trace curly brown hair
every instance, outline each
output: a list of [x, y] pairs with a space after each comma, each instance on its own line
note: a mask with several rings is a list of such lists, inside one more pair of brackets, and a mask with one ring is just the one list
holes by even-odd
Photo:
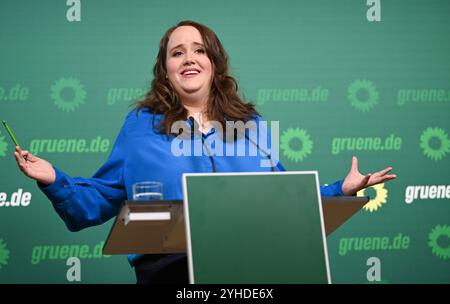
[[225, 129], [226, 121], [247, 121], [259, 115], [252, 103], [245, 103], [240, 97], [238, 93], [238, 86], [236, 80], [228, 74], [228, 56], [219, 39], [213, 31], [204, 25], [193, 21], [186, 20], [180, 22], [166, 31], [160, 42], [159, 50], [153, 70], [154, 78], [152, 81], [150, 90], [147, 92], [144, 100], [137, 102], [136, 108], [138, 111], [142, 108], [148, 107], [155, 114], [159, 113], [165, 115], [159, 126], [157, 126], [158, 130], [168, 135], [171, 133], [171, 127], [174, 122], [187, 119], [187, 111], [183, 106], [180, 98], [168, 79], [166, 79], [167, 72], [166, 63], [167, 46], [171, 33], [177, 28], [181, 26], [191, 26], [196, 28], [200, 33], [202, 37], [206, 51], [206, 53], [212, 64], [213, 70], [213, 78], [210, 95], [207, 104], [206, 114], [209, 120], [219, 121]]

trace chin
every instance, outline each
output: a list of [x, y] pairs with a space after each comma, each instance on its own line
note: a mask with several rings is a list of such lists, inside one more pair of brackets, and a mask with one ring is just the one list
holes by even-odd
[[201, 86], [190, 86], [188, 87], [182, 87], [182, 91], [183, 90], [185, 94], [193, 94], [199, 92], [201, 90]]

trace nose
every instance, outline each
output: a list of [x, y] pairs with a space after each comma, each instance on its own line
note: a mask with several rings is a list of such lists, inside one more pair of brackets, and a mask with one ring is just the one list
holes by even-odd
[[184, 63], [183, 61], [183, 65], [190, 65], [195, 63], [193, 59], [192, 58], [192, 54], [188, 53], [185, 58]]

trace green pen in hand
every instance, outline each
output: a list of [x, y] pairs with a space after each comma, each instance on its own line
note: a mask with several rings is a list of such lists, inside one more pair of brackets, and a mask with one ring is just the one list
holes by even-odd
[[[20, 146], [12, 131], [5, 120], [2, 121], [2, 122], [7, 132], [11, 138], [15, 145], [15, 146], [19, 146], [20, 148]], [[22, 157], [26, 160], [27, 160], [26, 157]]]

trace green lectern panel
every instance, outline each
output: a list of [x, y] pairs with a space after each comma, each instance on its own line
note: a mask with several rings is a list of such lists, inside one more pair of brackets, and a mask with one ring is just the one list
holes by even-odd
[[278, 172], [276, 173], [256, 173], [185, 174], [183, 178], [188, 254], [191, 283], [330, 283], [328, 263], [318, 182], [317, 172]]

